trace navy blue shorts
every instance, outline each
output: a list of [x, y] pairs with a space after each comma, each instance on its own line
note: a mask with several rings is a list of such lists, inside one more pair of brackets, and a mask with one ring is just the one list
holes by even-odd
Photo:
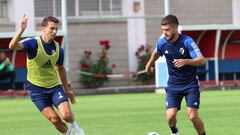
[[187, 107], [194, 108], [195, 108], [199, 109], [200, 103], [200, 92], [199, 88], [191, 88], [185, 91], [172, 91], [166, 90], [166, 109], [174, 108], [178, 108], [179, 111], [181, 108], [181, 103], [183, 98], [185, 97]]
[[59, 104], [63, 102], [68, 101], [68, 98], [62, 87], [60, 85], [49, 89], [35, 90], [29, 90], [30, 95], [32, 100], [37, 108], [41, 111], [46, 107], [52, 106], [53, 105], [57, 108]]

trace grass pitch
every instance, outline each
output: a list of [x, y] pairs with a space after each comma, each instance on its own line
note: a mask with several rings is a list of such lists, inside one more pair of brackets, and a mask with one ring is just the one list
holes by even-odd
[[[77, 98], [77, 104], [72, 106], [76, 119], [84, 129], [87, 135], [147, 135], [148, 132], [153, 131], [160, 133], [160, 135], [169, 135], [170, 131], [165, 121], [165, 107], [164, 103], [165, 95], [150, 93], [145, 93], [143, 94], [118, 94], [108, 95], [86, 96], [81, 96]], [[212, 91], [202, 92], [201, 98], [200, 115], [205, 124], [206, 130], [208, 135], [239, 135], [240, 133], [239, 126], [240, 128], [240, 90], [230, 91]], [[55, 129], [51, 123], [47, 121], [35, 107], [33, 103], [27, 98], [21, 99], [18, 98], [14, 99], [0, 99], [0, 135], [61, 135]], [[182, 135], [197, 135], [191, 123], [188, 119], [186, 113], [185, 100], [182, 101], [182, 109], [178, 114], [178, 127]]]

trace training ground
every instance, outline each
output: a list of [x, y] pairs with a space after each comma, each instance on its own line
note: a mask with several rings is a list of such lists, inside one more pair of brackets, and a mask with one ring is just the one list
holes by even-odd
[[[153, 131], [160, 133], [160, 135], [169, 135], [169, 129], [165, 121], [165, 115], [164, 94], [146, 93], [141, 93], [137, 94], [114, 94], [106, 95], [84, 96], [77, 96], [77, 104], [72, 106], [76, 119], [84, 129], [87, 135], [147, 135], [148, 132]], [[240, 90], [235, 90], [217, 91], [212, 90], [208, 91], [203, 91], [201, 97], [201, 102], [200, 115], [205, 124], [206, 130], [208, 135], [240, 135], [239, 124], [240, 126]], [[61, 135], [54, 128], [38, 111], [28, 97], [22, 98], [4, 98], [0, 99], [0, 135]], [[191, 123], [188, 119], [186, 113], [185, 100], [182, 101], [182, 109], [178, 115], [178, 125], [181, 135], [197, 135]]]

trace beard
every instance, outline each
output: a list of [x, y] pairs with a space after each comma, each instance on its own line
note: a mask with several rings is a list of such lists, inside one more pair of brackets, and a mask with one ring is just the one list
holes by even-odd
[[171, 42], [175, 42], [177, 40], [178, 34], [179, 33], [173, 33], [172, 35], [167, 38], [167, 40]]
[[175, 36], [175, 34], [170, 35], [172, 36], [166, 36], [168, 37], [165, 36], [167, 40], [171, 41], [171, 39], [172, 41]]

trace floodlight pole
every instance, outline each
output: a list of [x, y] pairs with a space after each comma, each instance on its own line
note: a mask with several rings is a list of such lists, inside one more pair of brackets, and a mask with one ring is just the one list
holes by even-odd
[[68, 35], [68, 31], [67, 24], [68, 26], [67, 15], [67, 4], [66, 0], [61, 0], [62, 6], [62, 11], [61, 9], [62, 17], [62, 24], [63, 38], [62, 43], [64, 46], [64, 63], [66, 68], [67, 76], [68, 84], [72, 83], [71, 82], [71, 74], [70, 70], [69, 55], [69, 50]]
[[221, 31], [219, 28], [216, 32], [216, 38], [215, 45], [214, 60], [215, 68], [214, 66], [215, 70], [215, 79], [218, 86], [219, 84], [219, 64], [218, 59], [219, 61], [218, 57], [218, 53], [220, 41], [221, 35]]
[[169, 0], [164, 0], [164, 14], [165, 16], [169, 15], [170, 11]]

